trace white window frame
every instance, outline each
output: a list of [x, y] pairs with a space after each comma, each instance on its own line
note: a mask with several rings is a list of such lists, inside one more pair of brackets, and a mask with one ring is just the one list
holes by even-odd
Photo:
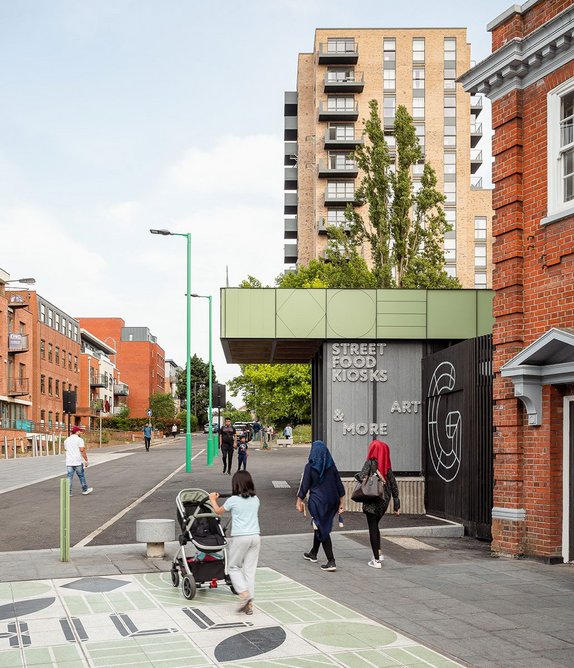
[[[564, 95], [574, 91], [574, 77], [548, 92], [547, 99], [547, 207], [547, 216], [552, 217], [556, 215], [559, 219], [560, 214], [569, 215], [574, 215], [574, 200], [563, 202], [562, 166], [560, 140], [560, 122], [561, 100]], [[541, 222], [553, 222], [545, 219]]]

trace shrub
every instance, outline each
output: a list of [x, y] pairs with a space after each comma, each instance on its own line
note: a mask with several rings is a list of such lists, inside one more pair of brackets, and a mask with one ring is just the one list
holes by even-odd
[[293, 443], [311, 443], [312, 439], [312, 428], [310, 424], [303, 424], [301, 425], [297, 425], [293, 430]]

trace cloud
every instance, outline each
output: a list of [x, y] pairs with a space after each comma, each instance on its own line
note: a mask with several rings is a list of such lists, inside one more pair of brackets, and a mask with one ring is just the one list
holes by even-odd
[[104, 213], [104, 217], [110, 221], [114, 225], [118, 226], [126, 231], [131, 228], [141, 212], [141, 207], [139, 203], [132, 200], [117, 203], [108, 208]]

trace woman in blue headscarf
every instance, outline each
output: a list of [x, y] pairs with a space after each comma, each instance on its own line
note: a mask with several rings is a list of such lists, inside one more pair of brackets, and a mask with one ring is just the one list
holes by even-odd
[[308, 505], [312, 520], [314, 531], [314, 540], [312, 549], [303, 555], [306, 560], [316, 563], [319, 548], [322, 544], [328, 562], [321, 565], [321, 569], [327, 571], [336, 571], [336, 567], [330, 535], [334, 518], [338, 513], [343, 511], [342, 505], [345, 492], [340, 476], [329, 450], [322, 441], [315, 441], [312, 445], [308, 461], [305, 467], [298, 493], [296, 507], [299, 512], [305, 511], [303, 501], [308, 494]]

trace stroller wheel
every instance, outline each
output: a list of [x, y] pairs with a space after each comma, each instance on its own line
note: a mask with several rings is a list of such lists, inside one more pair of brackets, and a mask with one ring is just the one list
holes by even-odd
[[196, 595], [197, 587], [193, 576], [186, 575], [183, 579], [182, 584], [182, 591], [185, 598], [189, 600], [193, 599]]
[[177, 587], [179, 586], [180, 578], [178, 570], [176, 568], [172, 568], [171, 573], [171, 580], [173, 587]]

